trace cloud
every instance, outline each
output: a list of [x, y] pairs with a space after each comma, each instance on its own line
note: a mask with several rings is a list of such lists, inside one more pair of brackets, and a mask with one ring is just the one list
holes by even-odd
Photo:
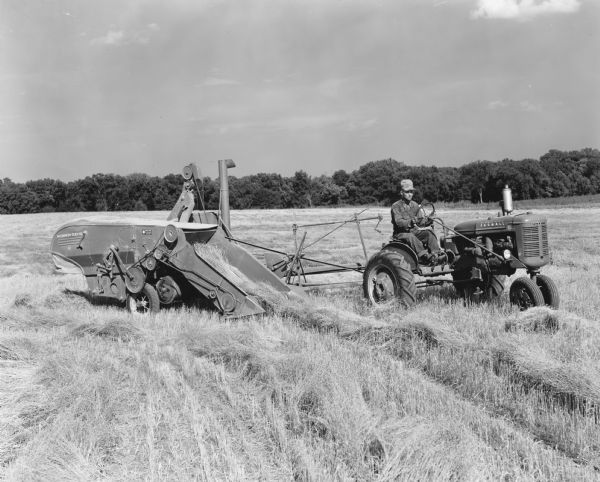
[[118, 45], [123, 43], [124, 39], [124, 32], [121, 30], [109, 30], [106, 35], [92, 39], [90, 42], [93, 45]]
[[471, 12], [471, 18], [483, 18], [496, 19], [494, 18], [509, 19], [526, 20], [536, 16], [544, 14], [567, 13], [573, 13], [579, 10], [580, 6], [580, 0], [478, 0], [476, 9]]
[[523, 100], [525, 101], [521, 101], [519, 105], [521, 110], [525, 112], [538, 112], [542, 110], [542, 106], [538, 104], [535, 104], [527, 100]]
[[497, 110], [506, 108], [508, 105], [508, 103], [504, 101], [500, 100], [493, 100], [488, 103], [487, 108], [491, 110]]
[[[315, 130], [331, 128], [349, 132], [366, 130], [376, 125], [378, 121], [374, 118], [366, 119], [361, 119], [348, 116], [332, 114], [326, 114], [322, 115], [293, 116], [264, 121], [234, 122], [207, 125], [199, 131], [204, 135], [225, 135], [237, 131], [247, 130], [267, 132], [275, 132], [282, 131], [295, 132], [305, 130]], [[201, 118], [190, 118], [189, 122], [202, 122], [207, 119]]]
[[112, 28], [103, 36], [94, 38], [90, 42], [91, 45], [97, 45], [116, 46], [132, 44], [147, 44], [150, 42], [152, 34], [158, 32], [161, 28], [155, 23], [151, 23], [139, 30], [128, 33], [123, 30], [120, 30]]
[[203, 86], [219, 86], [238, 85], [241, 83], [239, 82], [231, 79], [215, 77], [207, 77], [202, 83]]

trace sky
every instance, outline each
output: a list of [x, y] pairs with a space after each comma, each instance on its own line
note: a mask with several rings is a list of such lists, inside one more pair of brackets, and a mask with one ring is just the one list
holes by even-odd
[[232, 158], [237, 165], [229, 174], [239, 176], [262, 172], [273, 172], [288, 176], [301, 169], [314, 177], [344, 169], [349, 172], [370, 161], [392, 158], [410, 165], [458, 166], [472, 161], [537, 158], [552, 149], [600, 148], [600, 0], [169, 0], [105, 0], [93, 2], [77, 0], [0, 0], [0, 177], [19, 182], [47, 177], [67, 181], [98, 173], [167, 175], [181, 172], [182, 166], [195, 161], [203, 175], [216, 178], [218, 159]]

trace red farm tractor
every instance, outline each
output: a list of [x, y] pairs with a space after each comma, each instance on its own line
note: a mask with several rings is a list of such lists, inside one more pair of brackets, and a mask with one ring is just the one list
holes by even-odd
[[[391, 241], [369, 259], [363, 275], [363, 288], [365, 296], [373, 302], [378, 303], [395, 298], [407, 305], [415, 303], [417, 286], [430, 286], [449, 282], [453, 283], [458, 293], [467, 300], [491, 300], [503, 294], [507, 277], [512, 275], [519, 269], [524, 269], [527, 274], [512, 281], [509, 294], [510, 301], [524, 310], [530, 307], [546, 305], [557, 309], [559, 305], [559, 293], [552, 279], [540, 273], [541, 268], [551, 262], [546, 219], [531, 213], [512, 214], [512, 197], [509, 187], [503, 189], [502, 215], [459, 223], [452, 229], [445, 225], [442, 220], [435, 216], [435, 207], [431, 204], [423, 204], [423, 215], [442, 227], [444, 233], [439, 242], [446, 255], [443, 264], [423, 265], [419, 263], [417, 255], [402, 238]], [[422, 281], [416, 281], [417, 275]]]

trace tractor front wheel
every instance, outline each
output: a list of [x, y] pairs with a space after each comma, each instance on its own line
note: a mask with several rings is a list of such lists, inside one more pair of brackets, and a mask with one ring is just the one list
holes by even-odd
[[145, 314], [158, 312], [160, 308], [160, 302], [158, 294], [155, 288], [151, 285], [146, 283], [140, 292], [136, 294], [128, 293], [126, 302], [128, 310], [133, 313]]
[[544, 303], [548, 306], [554, 309], [558, 309], [560, 301], [558, 289], [552, 279], [545, 275], [537, 275], [535, 278], [537, 285], [542, 293], [544, 299]]
[[375, 254], [369, 261], [363, 274], [363, 289], [365, 297], [369, 299], [372, 303], [381, 303], [395, 299], [406, 306], [411, 306], [415, 303], [416, 297], [416, 286], [413, 274], [409, 265], [401, 254], [388, 249]]
[[520, 310], [523, 311], [529, 308], [537, 306], [543, 306], [545, 303], [542, 292], [536, 283], [531, 279], [527, 277], [521, 277], [514, 280], [510, 288], [509, 294], [511, 303], [519, 306]]

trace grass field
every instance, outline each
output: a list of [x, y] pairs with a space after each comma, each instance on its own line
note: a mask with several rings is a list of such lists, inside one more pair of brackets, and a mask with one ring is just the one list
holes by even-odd
[[[313, 292], [308, 299], [273, 299], [269, 315], [225, 322], [214, 313], [185, 308], [169, 309], [148, 317], [135, 316], [118, 307], [93, 305], [77, 293], [87, 288], [82, 276], [55, 276], [48, 252], [52, 233], [64, 222], [84, 215], [76, 213], [0, 216], [3, 238], [0, 259], [0, 476], [8, 480], [407, 480], [600, 480], [600, 293], [600, 206], [536, 206], [534, 211], [547, 217], [554, 264], [543, 269], [559, 285], [561, 310], [537, 308], [521, 313], [509, 304], [507, 293], [492, 303], [465, 306], [450, 286], [420, 290], [417, 305], [409, 309], [394, 305], [371, 307], [363, 299], [359, 286]], [[291, 226], [352, 218], [357, 208], [231, 212], [235, 237], [277, 249], [294, 251]], [[365, 262], [355, 225], [349, 224], [307, 251], [307, 255], [342, 263]], [[369, 255], [374, 253], [390, 235], [389, 210], [372, 208], [360, 215], [384, 217], [376, 231], [376, 220], [361, 224]], [[448, 208], [439, 213], [450, 226], [464, 220], [495, 215], [493, 211]], [[307, 229], [307, 244], [311, 244], [331, 228]], [[165, 218], [167, 213], [135, 213], [139, 216]]]

